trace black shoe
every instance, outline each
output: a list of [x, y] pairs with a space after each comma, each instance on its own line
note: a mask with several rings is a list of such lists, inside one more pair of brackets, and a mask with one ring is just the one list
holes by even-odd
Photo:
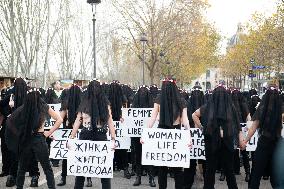
[[7, 177], [6, 186], [7, 187], [12, 187], [16, 185], [16, 182], [14, 176], [10, 175]]
[[141, 176], [137, 176], [133, 185], [133, 186], [137, 186], [141, 185]]
[[131, 177], [130, 172], [129, 174], [128, 168], [125, 168], [124, 171], [124, 178], [130, 179]]
[[263, 180], [269, 180], [269, 176], [263, 176]]
[[37, 176], [32, 176], [30, 187], [38, 187], [38, 181], [39, 177]]
[[156, 187], [156, 183], [155, 182], [154, 177], [149, 177], [149, 183], [150, 187]]
[[92, 182], [90, 177], [87, 178], [87, 183], [86, 187], [92, 187]]
[[245, 179], [246, 182], [249, 182], [250, 178], [250, 173], [247, 173]]
[[4, 177], [9, 175], [9, 174], [5, 172], [1, 172], [0, 175], [0, 177]]
[[66, 177], [62, 177], [60, 181], [57, 185], [58, 186], [62, 186], [66, 185]]
[[225, 176], [223, 172], [222, 171], [219, 179], [219, 181], [224, 181], [225, 180]]

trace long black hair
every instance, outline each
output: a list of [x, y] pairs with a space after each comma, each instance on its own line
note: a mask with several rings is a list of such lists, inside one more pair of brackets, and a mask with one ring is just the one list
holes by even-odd
[[122, 112], [121, 108], [123, 107], [123, 103], [127, 102], [126, 101], [125, 96], [124, 98], [122, 88], [119, 83], [120, 82], [112, 82], [110, 85], [109, 95], [108, 99], [109, 99], [111, 105], [111, 109], [113, 118], [113, 120], [118, 121], [119, 121], [121, 116]]
[[183, 108], [186, 106], [182, 103], [182, 99], [176, 85], [173, 81], [169, 80], [170, 81], [166, 80], [167, 81], [163, 81], [161, 90], [160, 103], [160, 119], [159, 124], [161, 127], [168, 128], [172, 127], [172, 126], [174, 122], [178, 117], [182, 115]]
[[78, 109], [78, 112], [82, 112], [87, 114], [91, 116], [91, 124], [95, 131], [97, 130], [95, 129], [98, 123], [103, 125], [106, 124], [109, 118], [109, 114], [108, 109], [109, 102], [103, 92], [101, 88], [100, 82], [96, 80], [92, 80], [89, 84], [87, 88], [86, 94], [83, 95], [83, 98]]
[[194, 123], [191, 115], [199, 108], [204, 104], [204, 95], [203, 91], [202, 91], [197, 88], [196, 89], [192, 91], [191, 96], [188, 101], [187, 110], [189, 121], [191, 127], [194, 126]]
[[27, 85], [23, 78], [17, 78], [14, 83], [14, 108], [16, 109], [22, 105], [24, 103], [27, 92]]
[[[270, 88], [266, 91], [258, 108], [257, 107], [258, 117], [260, 124], [260, 128], [259, 132], [262, 133], [262, 131], [268, 131], [272, 138], [273, 137], [279, 137], [281, 136], [282, 122], [282, 99], [280, 95], [278, 90]], [[255, 118], [252, 119], [255, 120]]]
[[145, 86], [140, 86], [134, 97], [133, 103], [132, 106], [134, 108], [153, 108], [154, 104], [154, 102], [151, 94], [150, 93], [149, 89]]
[[231, 94], [233, 103], [238, 114], [241, 122], [243, 123], [246, 122], [246, 119], [249, 113], [249, 111], [246, 98], [244, 97], [240, 91], [235, 89], [236, 90], [233, 90]]
[[72, 85], [68, 91], [67, 105], [68, 107], [68, 126], [71, 127], [75, 121], [76, 120], [77, 110], [80, 104], [81, 100], [81, 91], [80, 87], [76, 85]]
[[48, 88], [45, 95], [45, 102], [48, 104], [54, 104], [59, 103], [57, 96], [53, 88]]
[[37, 132], [39, 128], [43, 126], [43, 124], [48, 113], [48, 106], [40, 96], [40, 91], [33, 89], [31, 89], [26, 96], [24, 104], [14, 111], [8, 119], [7, 122], [6, 139], [8, 148], [17, 154], [21, 153], [24, 147], [27, 146], [31, 139], [32, 134]]
[[204, 126], [204, 136], [211, 138], [211, 146], [212, 150], [216, 150], [221, 145], [221, 141], [220, 126], [223, 131], [223, 135], [224, 139], [228, 142], [229, 148], [234, 149], [234, 145], [236, 145], [239, 131], [240, 131], [240, 124], [239, 117], [231, 99], [230, 92], [226, 90], [223, 86], [219, 86], [213, 90], [212, 97], [206, 105], [205, 110], [201, 116], [202, 122]]

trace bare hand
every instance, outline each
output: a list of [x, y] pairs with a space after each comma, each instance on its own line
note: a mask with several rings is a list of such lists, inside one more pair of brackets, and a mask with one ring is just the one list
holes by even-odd
[[141, 137], [140, 139], [140, 143], [143, 144], [144, 144], [144, 141]]
[[124, 118], [120, 118], [120, 122], [123, 123], [124, 122]]
[[116, 147], [117, 149], [117, 145], [115, 141], [115, 140], [112, 140], [111, 150], [114, 151], [115, 151]]
[[48, 131], [44, 131], [44, 134], [45, 138], [48, 138], [50, 134], [49, 133]]

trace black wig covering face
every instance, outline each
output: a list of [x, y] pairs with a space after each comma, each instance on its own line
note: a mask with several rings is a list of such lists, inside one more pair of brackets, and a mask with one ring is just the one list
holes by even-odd
[[204, 95], [203, 91], [199, 90], [193, 90], [191, 94], [191, 96], [188, 101], [187, 111], [190, 124], [190, 126], [194, 127], [194, 123], [191, 115], [199, 108], [204, 104]]
[[25, 81], [21, 78], [17, 78], [14, 83], [14, 108], [16, 109], [21, 106], [24, 102], [27, 92], [27, 85]]
[[278, 90], [276, 90], [268, 89], [264, 95], [260, 104], [256, 111], [255, 115], [253, 116], [252, 120], [259, 120], [260, 123], [259, 126], [260, 127], [259, 132], [261, 134], [265, 133], [265, 135], [269, 135], [269, 137], [274, 138], [278, 138], [281, 136], [282, 122], [282, 111], [283, 113], [282, 106], [282, 100]]
[[153, 108], [154, 106], [154, 104], [152, 96], [150, 93], [150, 92], [147, 87], [140, 87], [134, 97], [133, 103], [132, 106], [134, 108]]
[[58, 97], [57, 96], [54, 90], [55, 89], [50, 88], [46, 91], [45, 98], [45, 102], [48, 104], [54, 104], [59, 103]]
[[107, 123], [109, 116], [108, 107], [109, 103], [101, 88], [100, 82], [94, 80], [89, 83], [86, 93], [83, 95], [82, 100], [78, 109], [78, 112], [82, 112], [87, 114], [91, 116], [91, 124], [95, 132], [96, 132], [97, 124], [101, 124], [104, 125]]
[[183, 108], [186, 106], [182, 102], [182, 100], [179, 92], [177, 87], [175, 83], [170, 81], [163, 81], [160, 98], [160, 114], [159, 127], [164, 128], [171, 128], [178, 117], [182, 115]]
[[77, 110], [80, 104], [81, 100], [81, 89], [76, 85], [72, 85], [68, 91], [67, 105], [68, 115], [68, 127], [71, 128], [75, 121], [77, 116]]
[[24, 104], [14, 111], [11, 115], [7, 120], [7, 126], [5, 135], [8, 148], [16, 154], [20, 154], [29, 143], [32, 137], [32, 134], [38, 131], [39, 128], [42, 127], [46, 117], [48, 113], [48, 105], [40, 98], [40, 94], [38, 91], [28, 92]]
[[244, 123], [245, 121], [246, 123], [246, 119], [249, 113], [249, 111], [246, 98], [243, 96], [241, 92], [237, 90], [233, 90], [231, 94], [233, 103], [238, 114], [240, 119], [240, 122]]
[[249, 103], [249, 110], [252, 117], [256, 111], [256, 108], [259, 102], [260, 104], [261, 100], [258, 95], [254, 95], [252, 96], [251, 97]]
[[234, 148], [235, 141], [237, 137], [240, 130], [240, 125], [239, 118], [234, 106], [229, 92], [223, 87], [219, 86], [213, 91], [211, 100], [206, 104], [205, 111], [201, 114], [202, 120], [202, 124], [204, 124], [204, 135], [211, 138], [212, 142], [211, 143], [211, 149], [216, 150], [221, 143], [220, 126], [224, 132], [223, 136], [229, 149], [233, 150]]
[[126, 100], [123, 94], [122, 89], [119, 83], [115, 82], [114, 82], [110, 84], [110, 87], [108, 99], [109, 99], [111, 106], [112, 116], [114, 121], [119, 121], [121, 117], [122, 113], [121, 107], [122, 109], [123, 105], [126, 101]]

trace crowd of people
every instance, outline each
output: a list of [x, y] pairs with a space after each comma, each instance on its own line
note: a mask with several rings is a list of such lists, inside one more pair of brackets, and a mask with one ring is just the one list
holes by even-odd
[[[30, 187], [38, 187], [39, 172], [38, 163], [40, 163], [46, 176], [48, 188], [52, 189], [66, 185], [67, 169], [67, 160], [62, 160], [62, 170], [60, 183], [55, 184], [52, 166], [58, 167], [61, 161], [49, 159], [49, 150], [53, 132], [63, 123], [63, 128], [72, 129], [71, 140], [75, 137], [79, 128], [81, 129], [79, 140], [106, 141], [108, 132], [110, 132], [113, 150], [115, 147], [115, 129], [113, 121], [123, 121], [121, 108], [153, 108], [152, 116], [147, 125], [150, 129], [158, 119], [159, 121], [158, 128], [165, 129], [198, 128], [202, 130], [204, 136], [206, 160], [190, 160], [190, 168], [176, 168], [148, 166], [143, 166], [141, 162], [142, 146], [144, 141], [139, 138], [131, 138], [131, 152], [121, 149], [116, 149], [114, 154], [114, 171], [123, 171], [125, 179], [136, 176], [133, 188], [141, 185], [141, 177], [148, 175], [150, 187], [167, 188], [167, 174], [175, 179], [175, 189], [189, 189], [193, 186], [198, 164], [201, 169], [204, 179], [204, 189], [214, 189], [216, 173], [220, 173], [220, 181], [226, 180], [229, 189], [237, 189], [238, 185], [235, 176], [240, 174], [241, 165], [244, 166], [245, 174], [244, 179], [248, 184], [248, 188], [253, 189], [259, 188], [261, 179], [270, 179], [273, 188], [284, 188], [284, 181], [276, 170], [281, 168], [281, 154], [277, 155], [278, 147], [282, 140], [281, 134], [284, 117], [284, 95], [276, 86], [270, 85], [261, 99], [254, 88], [247, 92], [236, 89], [229, 89], [221, 84], [211, 91], [203, 91], [198, 83], [188, 92], [178, 88], [174, 79], [167, 78], [162, 81], [161, 90], [155, 84], [149, 87], [141, 86], [134, 91], [130, 86], [121, 84], [117, 80], [109, 84], [93, 80], [87, 86], [82, 88], [74, 84], [68, 88], [62, 89], [59, 81], [53, 83], [52, 88], [45, 89], [29, 87], [23, 78], [16, 78], [12, 87], [1, 91], [0, 111], [1, 115], [1, 133], [2, 170], [0, 177], [7, 176], [6, 187], [12, 187], [16, 185], [17, 189], [23, 188], [26, 171], [32, 177]], [[255, 132], [258, 132], [259, 139], [255, 152], [246, 152], [246, 145]], [[74, 185], [74, 189], [80, 189], [84, 187], [85, 177], [77, 176]], [[102, 189], [111, 189], [111, 178], [101, 178]], [[243, 136], [242, 127], [248, 121], [253, 121], [247, 136]], [[50, 130], [44, 130], [44, 122], [51, 118], [56, 121]], [[51, 109], [48, 104], [61, 103], [60, 115]], [[86, 187], [92, 187], [92, 178], [87, 178]], [[158, 185], [155, 180], [156, 175], [158, 179]], [[277, 169], [272, 164], [278, 165]]]

